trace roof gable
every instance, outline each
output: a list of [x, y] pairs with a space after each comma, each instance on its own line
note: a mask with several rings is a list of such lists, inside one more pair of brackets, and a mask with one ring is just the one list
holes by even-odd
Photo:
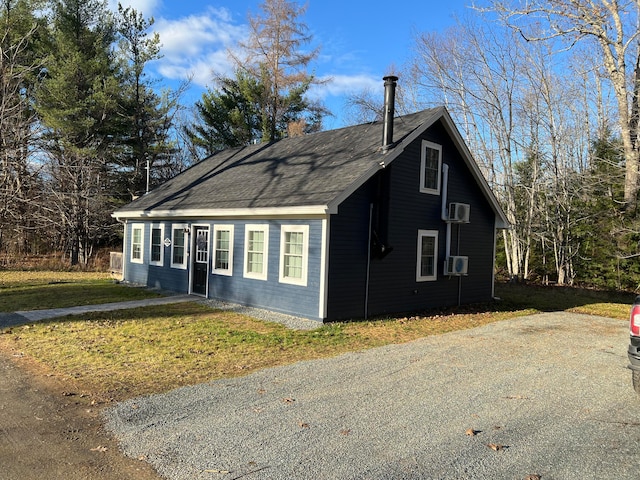
[[240, 212], [247, 214], [273, 213], [277, 211], [320, 214], [335, 213], [339, 204], [380, 169], [392, 162], [409, 144], [437, 120], [443, 118], [458, 148], [497, 214], [507, 225], [503, 213], [445, 109], [441, 107], [399, 117], [394, 120], [394, 147], [383, 153], [382, 148], [382, 121], [284, 139], [274, 143], [253, 145], [221, 151], [199, 162], [167, 182], [115, 212], [115, 218], [219, 216]]

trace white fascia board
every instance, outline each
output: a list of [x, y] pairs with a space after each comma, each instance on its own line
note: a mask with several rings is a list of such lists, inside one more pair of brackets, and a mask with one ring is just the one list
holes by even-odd
[[206, 218], [249, 218], [294, 217], [307, 218], [311, 216], [325, 216], [330, 208], [326, 205], [312, 205], [310, 206], [285, 207], [246, 208], [228, 209], [186, 209], [164, 210], [160, 209], [113, 212], [112, 217], [118, 220], [125, 219], [178, 219], [191, 218], [195, 219]]

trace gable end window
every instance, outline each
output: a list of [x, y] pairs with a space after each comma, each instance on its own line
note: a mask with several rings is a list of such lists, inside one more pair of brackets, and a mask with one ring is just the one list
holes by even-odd
[[181, 224], [176, 224], [172, 226], [171, 251], [171, 267], [174, 268], [186, 269], [187, 265], [186, 259], [187, 231], [188, 230], [187, 225]]
[[144, 224], [133, 224], [131, 231], [131, 246], [130, 259], [132, 263], [143, 263], [143, 255], [144, 233]]
[[308, 225], [301, 225], [297, 226], [287, 225], [282, 227], [281, 232], [280, 255], [280, 263], [279, 282], [307, 286], [308, 245], [309, 229]]
[[438, 231], [434, 230], [419, 230], [417, 242], [417, 257], [416, 282], [433, 281], [437, 280], [437, 266], [438, 244]]
[[155, 265], [162, 266], [164, 261], [164, 225], [152, 225], [151, 230], [150, 260], [150, 264]]
[[245, 247], [244, 270], [244, 277], [262, 280], [267, 280], [268, 254], [268, 240], [269, 230], [268, 225], [246, 225], [245, 230]]
[[437, 195], [440, 195], [440, 183], [442, 159], [442, 146], [425, 140], [422, 143], [420, 181], [420, 192]]
[[232, 275], [233, 259], [234, 225], [214, 225], [214, 248], [213, 269], [213, 273], [223, 275]]

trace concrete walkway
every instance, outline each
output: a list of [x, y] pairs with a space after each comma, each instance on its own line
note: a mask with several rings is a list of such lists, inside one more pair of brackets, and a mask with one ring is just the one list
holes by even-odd
[[79, 315], [91, 312], [100, 312], [142, 307], [153, 305], [163, 305], [168, 304], [202, 300], [202, 298], [189, 295], [175, 295], [171, 296], [131, 301], [80, 306], [40, 310], [21, 311], [17, 311], [13, 313], [0, 313], [0, 328], [5, 328], [32, 322], [70, 315]]

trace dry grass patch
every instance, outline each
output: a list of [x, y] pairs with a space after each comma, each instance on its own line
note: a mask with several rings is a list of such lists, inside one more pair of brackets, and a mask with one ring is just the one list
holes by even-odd
[[470, 313], [446, 316], [416, 317], [324, 325], [313, 331], [295, 331], [278, 324], [264, 322], [230, 312], [215, 311], [195, 302], [93, 314], [81, 317], [68, 317], [11, 329], [0, 336], [0, 346], [31, 357], [48, 366], [54, 373], [73, 380], [84, 392], [103, 400], [120, 400], [141, 394], [161, 392], [180, 386], [246, 374], [260, 369], [396, 343], [402, 343], [426, 336], [474, 327], [511, 317], [518, 313], [495, 315], [488, 313]]

